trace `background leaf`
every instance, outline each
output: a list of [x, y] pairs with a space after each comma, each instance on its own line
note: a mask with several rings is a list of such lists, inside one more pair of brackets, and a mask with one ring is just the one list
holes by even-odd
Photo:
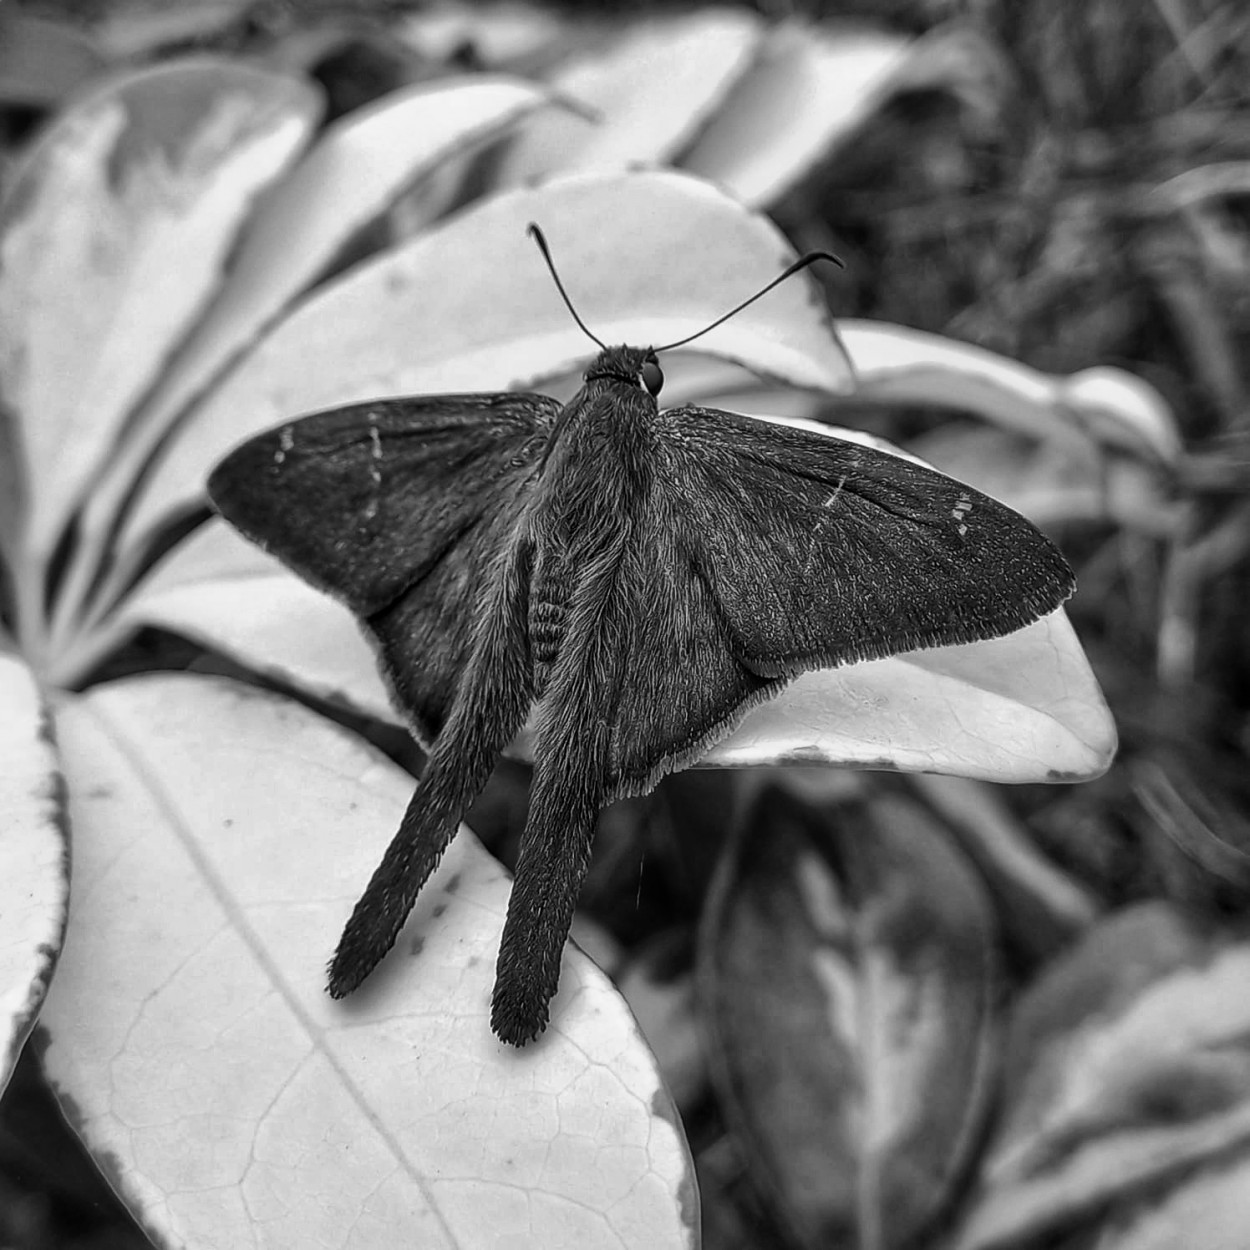
[[772, 790], [752, 813], [732, 855], [724, 857], [700, 935], [699, 974], [706, 1007], [712, 1069], [721, 1102], [786, 1223], [804, 1246], [856, 1245], [871, 1250], [907, 1245], [932, 1222], [949, 1199], [987, 1105], [994, 937], [991, 913], [979, 881], [936, 827], [911, 804], [880, 796], [867, 807], [812, 808]]
[[856, 368], [860, 396], [878, 402], [935, 404], [974, 412], [988, 420], [1032, 437], [1065, 441], [1088, 453], [1090, 438], [1167, 463], [1175, 462], [1181, 447], [1173, 413], [1157, 391], [1142, 379], [1112, 368], [1089, 369], [1070, 376], [1052, 376], [979, 347], [900, 326], [842, 318], [838, 330]]
[[754, 64], [681, 162], [687, 169], [718, 183], [748, 204], [770, 205], [820, 165], [898, 90], [958, 87], [970, 74], [983, 75], [984, 49], [968, 48], [969, 33], [935, 33], [920, 41], [865, 27], [814, 24], [793, 20], [776, 25], [764, 42]]
[[982, 1164], [979, 1195], [956, 1243], [963, 1250], [1013, 1247], [1088, 1219], [1109, 1203], [1182, 1176], [1197, 1164], [1250, 1150], [1250, 1008], [1243, 990], [1250, 972], [1250, 944], [1230, 940], [1161, 901], [1118, 912], [1091, 930], [1080, 944], [1059, 958], [1015, 1006], [1005, 1066], [1006, 1100], [1001, 1122]]
[[29, 668], [13, 654], [0, 649], [0, 821], [0, 1093], [7, 1083], [13, 1066], [36, 1019], [61, 948], [69, 900], [69, 844], [63, 789], [58, 759], [42, 697]]
[[1096, 1244], [1096, 1250], [1175, 1250], [1183, 1244], [1185, 1250], [1241, 1250], [1250, 1221], [1250, 1158], [1244, 1154], [1226, 1166], [1215, 1166], [1183, 1180], [1163, 1194], [1146, 1195], [1137, 1206], [1110, 1225]]
[[73, 25], [48, 18], [18, 11], [16, 5], [0, 10], [0, 105], [47, 106], [57, 103], [103, 69], [103, 58], [91, 40]]
[[548, 1035], [520, 1053], [496, 1041], [487, 1027], [490, 985], [509, 881], [462, 829], [388, 959], [359, 994], [338, 1005], [324, 993], [324, 967], [343, 920], [406, 804], [413, 783], [357, 739], [287, 701], [229, 683], [189, 677], [121, 681], [63, 704], [58, 713], [78, 844], [74, 911], [62, 963], [42, 1018], [46, 1074], [93, 1153], [111, 1159], [115, 1183], [146, 1228], [173, 1244], [390, 1247], [400, 1244], [477, 1247], [501, 1238], [530, 1244], [692, 1246], [698, 1225], [685, 1142], [659, 1078], [622, 1001], [587, 960], [570, 951]]
[[116, 444], [130, 410], [154, 381], [170, 352], [216, 287], [224, 258], [257, 194], [294, 159], [317, 115], [317, 97], [308, 84], [241, 64], [204, 59], [147, 69], [113, 80], [63, 113], [27, 155], [0, 208], [0, 395], [15, 414], [30, 487], [24, 539], [28, 557], [37, 567], [47, 560], [71, 511]]
[[657, 16], [630, 23], [624, 30], [611, 32], [603, 45], [563, 61], [547, 79], [553, 89], [588, 108], [590, 117], [549, 114], [512, 142], [502, 161], [495, 185], [502, 187], [517, 186], [551, 174], [588, 170], [621, 170], [631, 165], [670, 163], [715, 112], [754, 56], [761, 31], [760, 20], [747, 10], [709, 7], [688, 13]]
[[274, 185], [249, 219], [216, 297], [144, 404], [125, 446], [91, 496], [82, 522], [87, 547], [78, 560], [79, 576], [62, 589], [60, 616], [72, 615], [82, 608], [123, 509], [155, 447], [193, 398], [206, 390], [232, 359], [244, 351], [342, 252], [364, 227], [377, 220], [405, 188], [472, 146], [495, 137], [549, 101], [545, 92], [520, 81], [479, 76], [446, 80], [392, 93], [372, 107], [360, 109], [332, 124], [294, 169]]

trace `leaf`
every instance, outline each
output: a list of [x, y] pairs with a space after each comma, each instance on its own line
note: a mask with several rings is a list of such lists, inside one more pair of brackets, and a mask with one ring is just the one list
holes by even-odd
[[117, 639], [144, 625], [166, 629], [222, 653], [267, 679], [281, 682], [317, 699], [346, 704], [357, 711], [394, 723], [398, 719], [372, 649], [349, 610], [291, 573], [286, 567], [217, 518], [197, 531], [164, 560], [123, 608], [116, 635]]
[[394, 93], [331, 124], [296, 168], [274, 185], [249, 220], [216, 300], [146, 402], [138, 425], [88, 503], [82, 528], [91, 547], [82, 557], [84, 586], [73, 582], [67, 592], [85, 594], [124, 504], [154, 447], [189, 403], [317, 278], [359, 230], [381, 215], [405, 188], [469, 146], [498, 134], [550, 100], [544, 91], [520, 81], [482, 76], [422, 85]]
[[704, 8], [691, 13], [637, 20], [609, 34], [605, 46], [577, 55], [548, 77], [549, 85], [563, 96], [587, 107], [592, 118], [553, 113], [538, 119], [509, 146], [497, 176], [498, 187], [514, 187], [557, 172], [624, 169], [633, 164], [670, 163], [706, 123], [749, 64], [761, 34], [759, 19], [742, 9]]
[[683, 167], [718, 183], [745, 202], [756, 205], [773, 204], [815, 167], [827, 161], [890, 96], [901, 90], [959, 88], [971, 77], [983, 77], [986, 60], [984, 45], [971, 41], [967, 32], [937, 32], [917, 42], [898, 35], [847, 26], [815, 25], [792, 20], [774, 29], [756, 61], [682, 161]]
[[997, 788], [960, 778], [918, 774], [910, 780], [913, 788], [946, 822], [960, 848], [976, 866], [996, 901], [1004, 941], [1034, 963], [1057, 952], [1085, 932], [1099, 916], [1101, 906], [1091, 892], [1052, 863], [1037, 847], [1027, 828]]
[[1182, 448], [1173, 413], [1158, 392], [1145, 381], [1117, 369], [1096, 367], [1070, 376], [1045, 374], [976, 346], [894, 325], [840, 318], [837, 329], [855, 366], [859, 397], [884, 402], [910, 402], [966, 409], [1013, 430], [1035, 437], [1061, 439], [1087, 453], [1090, 439], [1172, 465]]
[[913, 804], [881, 797], [866, 806], [815, 809], [774, 790], [766, 795], [718, 872], [698, 946], [712, 1069], [720, 1104], [786, 1224], [802, 1246], [856, 1245], [881, 1250], [906, 1244], [931, 1225], [946, 1204], [985, 1111], [990, 1050], [993, 931], [988, 901], [976, 876]]
[[433, 61], [451, 64], [468, 49], [474, 62], [494, 69], [511, 68], [550, 56], [552, 48], [568, 38], [569, 24], [560, 14], [526, 4], [503, 0], [497, 3], [428, 6], [398, 15], [391, 32], [397, 40]]
[[46, 107], [56, 104], [103, 68], [103, 59], [91, 40], [76, 27], [67, 23], [20, 12], [14, 7], [0, 10], [0, 106]]
[[760, 763], [841, 763], [859, 767], [940, 773], [1007, 782], [1057, 782], [1096, 777], [1108, 767], [1116, 749], [1115, 728], [1095, 678], [1063, 610], [1005, 637], [962, 646], [910, 652], [883, 660], [802, 674], [776, 699], [751, 709], [732, 736], [719, 743], [702, 762], [726, 767]]
[[194, 356], [180, 359], [151, 406], [166, 413], [156, 424], [162, 432], [171, 418], [239, 350], [254, 341], [257, 334], [334, 259], [356, 232], [381, 215], [405, 188], [472, 143], [497, 135], [549, 101], [546, 93], [523, 82], [482, 76], [420, 85], [392, 94], [333, 123], [301, 162], [269, 194], [249, 221], [223, 291], [191, 344]]
[[989, 429], [951, 423], [911, 441], [912, 450], [947, 474], [974, 486], [1017, 510], [1043, 529], [1071, 527], [1083, 523], [1096, 523], [1163, 539], [1175, 534], [1182, 523], [1183, 505], [1172, 497], [1166, 482], [1153, 463], [1138, 458], [1095, 452], [1064, 440], [1048, 439], [1041, 443], [1003, 429]]
[[25, 545], [33, 569], [46, 563], [67, 519], [114, 448], [132, 408], [155, 380], [165, 360], [216, 287], [228, 249], [257, 194], [287, 166], [305, 140], [318, 112], [317, 97], [304, 83], [237, 63], [201, 59], [146, 69], [116, 78], [63, 113], [28, 154], [0, 208], [0, 398], [16, 415], [29, 485]]
[[1250, 1146], [1250, 1003], [1244, 991], [1250, 972], [1250, 944], [1210, 933], [1166, 903], [1143, 904], [1115, 915], [1091, 930], [1082, 943], [1055, 963], [1015, 1007], [1006, 1054], [1006, 1103], [999, 1129], [984, 1160], [977, 1198], [955, 1244], [962, 1250], [1014, 1247], [1081, 1223], [1110, 1203], [1179, 1178], [1196, 1165]]
[[1183, 1180], [1163, 1195], [1149, 1194], [1131, 1215], [1123, 1216], [1104, 1232], [1097, 1244], [1097, 1250], [1177, 1250], [1182, 1244], [1185, 1250], [1239, 1250], [1245, 1243], [1246, 1229], [1250, 1227], [1250, 1156], [1243, 1152], [1237, 1160]]
[[112, 1160], [115, 1185], [146, 1228], [166, 1244], [239, 1246], [476, 1247], [488, 1244], [690, 1247], [697, 1221], [686, 1143], [652, 1062], [622, 1001], [589, 962], [570, 950], [549, 1036], [521, 1053], [497, 1043], [488, 1029], [489, 990], [509, 881], [462, 829], [393, 951], [363, 991], [338, 1005], [324, 993], [324, 966], [343, 920], [401, 814], [413, 783], [356, 738], [290, 702], [224, 681], [163, 676], [117, 682], [65, 703], [58, 716], [76, 833], [76, 898], [64, 956], [43, 1017], [45, 1071], [75, 1126], [95, 1155]]
[[135, 61], [152, 59], [171, 47], [210, 46], [219, 43], [229, 30], [245, 21], [245, 12], [255, 0], [199, 0], [193, 5], [152, 5], [146, 0], [112, 0], [94, 14], [93, 33], [111, 61]]
[[[698, 180], [672, 172], [573, 177], [495, 197], [402, 245], [384, 252], [319, 290], [274, 331], [179, 429], [148, 476], [121, 538], [129, 572], [152, 532], [203, 500], [203, 479], [220, 456], [245, 437], [295, 415], [378, 396], [455, 390], [492, 391], [530, 384], [586, 360], [594, 351], [566, 311], [525, 228], [534, 219], [543, 225], [579, 312], [606, 342], [667, 342], [692, 333], [776, 276], [794, 254], [773, 224]], [[706, 349], [797, 385], [838, 392], [850, 388], [851, 372], [810, 280], [796, 280], [779, 288], [702, 340]], [[631, 226], [604, 248], [603, 221], [626, 220]]]
[[36, 1019], [61, 948], [69, 899], [69, 843], [59, 762], [40, 693], [28, 667], [17, 657], [0, 649], [0, 758], [5, 764], [0, 770], [0, 975], [0, 1093], [7, 1085], [13, 1066]]

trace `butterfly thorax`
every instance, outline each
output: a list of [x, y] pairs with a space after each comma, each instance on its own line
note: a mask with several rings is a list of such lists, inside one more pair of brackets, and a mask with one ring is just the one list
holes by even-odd
[[586, 383], [557, 420], [530, 518], [535, 550], [529, 594], [529, 633], [536, 691], [541, 696], [566, 637], [573, 605], [586, 598], [588, 579], [607, 586], [632, 520], [649, 496], [657, 403], [627, 372], [646, 355], [638, 349], [620, 348], [604, 352], [586, 373]]

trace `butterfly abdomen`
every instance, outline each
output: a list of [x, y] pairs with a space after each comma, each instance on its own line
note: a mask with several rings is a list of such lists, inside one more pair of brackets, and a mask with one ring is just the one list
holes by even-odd
[[546, 687], [548, 674], [558, 657], [566, 622], [566, 605], [562, 597], [552, 597], [550, 585], [545, 593], [537, 585], [531, 593], [529, 616], [529, 633], [535, 680], [536, 692], [540, 694]]

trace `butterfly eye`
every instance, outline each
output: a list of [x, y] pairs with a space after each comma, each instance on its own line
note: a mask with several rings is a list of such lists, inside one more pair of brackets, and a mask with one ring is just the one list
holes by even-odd
[[641, 380], [651, 396], [656, 397], [662, 389], [664, 382], [664, 377], [657, 359], [653, 353], [645, 359], [640, 372]]

